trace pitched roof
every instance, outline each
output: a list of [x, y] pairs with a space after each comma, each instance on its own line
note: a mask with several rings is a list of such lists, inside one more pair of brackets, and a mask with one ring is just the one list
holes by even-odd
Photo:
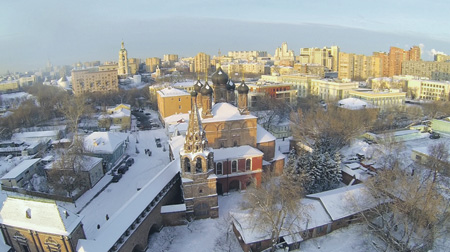
[[16, 166], [1, 178], [2, 179], [14, 179], [33, 165], [40, 161], [41, 159], [39, 158], [35, 158], [37, 159], [31, 159], [22, 161], [19, 165]]
[[87, 136], [84, 140], [84, 147], [89, 151], [93, 153], [104, 153], [111, 154], [128, 138], [128, 134], [124, 133], [114, 132], [94, 132]]
[[80, 223], [82, 218], [82, 217], [57, 205], [55, 201], [39, 199], [39, 200], [24, 198], [8, 197], [3, 203], [2, 209], [0, 211], [0, 222], [5, 225], [41, 232], [69, 236]]

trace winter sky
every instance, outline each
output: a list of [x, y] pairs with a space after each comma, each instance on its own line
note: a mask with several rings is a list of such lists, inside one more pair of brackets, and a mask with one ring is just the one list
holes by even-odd
[[450, 6], [449, 0], [420, 1], [416, 0], [381, 0], [373, 1], [350, 0], [346, 1], [326, 0], [230, 0], [226, 1], [198, 0], [166, 0], [162, 1], [144, 0], [125, 1], [119, 0], [79, 0], [75, 1], [45, 0], [35, 1], [23, 0], [5, 1], [0, 2], [1, 13], [0, 18], [0, 74], [7, 70], [22, 71], [42, 67], [50, 60], [55, 65], [96, 60], [117, 60], [120, 43], [124, 40], [129, 56], [138, 58], [161, 57], [165, 54], [173, 53], [182, 56], [193, 56], [202, 51], [215, 56], [219, 49], [224, 53], [233, 50], [262, 50], [272, 54], [285, 40], [298, 56], [300, 47], [318, 47], [338, 45], [342, 51], [369, 55], [376, 51], [388, 51], [391, 45], [406, 49], [414, 45], [421, 45], [423, 49], [422, 60], [432, 60], [432, 51], [440, 51], [450, 54], [450, 36], [448, 11]]

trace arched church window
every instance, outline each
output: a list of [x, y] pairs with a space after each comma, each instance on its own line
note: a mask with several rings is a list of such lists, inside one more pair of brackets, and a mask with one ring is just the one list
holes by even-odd
[[237, 161], [235, 160], [233, 160], [232, 163], [231, 167], [232, 165], [232, 172], [234, 172], [232, 173], [237, 172]]
[[202, 160], [199, 156], [196, 160], [196, 171], [197, 173], [201, 173], [202, 171]]
[[223, 174], [223, 166], [221, 162], [220, 162], [216, 164], [216, 174], [221, 174], [219, 175]]
[[236, 139], [234, 142], [234, 147], [237, 147], [238, 145], [238, 143]]
[[191, 167], [189, 158], [186, 157], [184, 160], [185, 164], [185, 172], [189, 172], [190, 174], [191, 170]]
[[247, 159], [246, 162], [246, 171], [252, 170], [251, 169], [251, 159]]

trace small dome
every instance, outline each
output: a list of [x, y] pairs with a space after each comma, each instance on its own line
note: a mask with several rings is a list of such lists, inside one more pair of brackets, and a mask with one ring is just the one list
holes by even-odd
[[202, 96], [207, 96], [212, 95], [213, 91], [209, 84], [207, 83], [209, 82], [206, 82], [201, 89], [201, 92]]
[[212, 81], [214, 85], [226, 85], [228, 81], [228, 75], [222, 70], [221, 66], [219, 66], [216, 71], [216, 73], [215, 71], [211, 77]]
[[230, 78], [229, 80], [226, 87], [228, 89], [226, 90], [233, 91], [235, 90], [235, 84]]
[[201, 80], [197, 80], [195, 84], [194, 85], [194, 90], [198, 93], [199, 93], [203, 85], [200, 81]]
[[249, 90], [249, 88], [245, 83], [243, 80], [240, 86], [239, 84], [239, 87], [237, 89], [239, 94], [248, 94]]
[[195, 90], [191, 92], [191, 96], [194, 96], [192, 97], [197, 96], [197, 92]]

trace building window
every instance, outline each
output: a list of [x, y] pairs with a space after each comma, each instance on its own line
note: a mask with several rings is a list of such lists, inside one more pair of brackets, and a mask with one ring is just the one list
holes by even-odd
[[222, 175], [223, 173], [223, 166], [222, 162], [218, 162], [216, 165], [216, 174], [218, 174]]
[[231, 165], [232, 169], [232, 173], [237, 172], [237, 161], [235, 160], [233, 160]]
[[186, 157], [184, 160], [185, 164], [185, 172], [189, 172], [190, 174], [191, 170], [190, 162], [189, 158]]
[[59, 244], [54, 240], [50, 237], [46, 240], [45, 244], [50, 252], [61, 252], [61, 245]]
[[178, 102], [181, 102], [181, 98], [177, 99], [180, 101]]
[[202, 171], [202, 160], [199, 156], [196, 160], [196, 171], [197, 173], [201, 173]]
[[246, 171], [250, 171], [251, 169], [251, 159], [246, 159]]
[[179, 107], [180, 111], [181, 109], [181, 104]]

